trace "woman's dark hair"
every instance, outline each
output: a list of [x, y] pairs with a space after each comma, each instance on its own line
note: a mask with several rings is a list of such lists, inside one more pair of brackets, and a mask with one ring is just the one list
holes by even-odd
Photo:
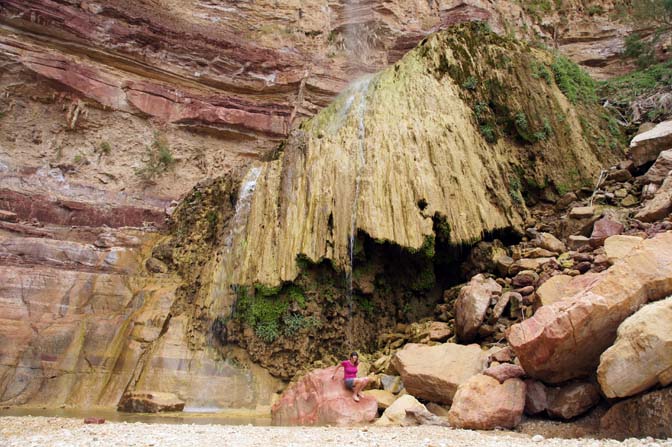
[[353, 351], [353, 352], [350, 353], [350, 358], [354, 357], [353, 356], [357, 357], [357, 361], [356, 364], [360, 363], [359, 362], [358, 353]]

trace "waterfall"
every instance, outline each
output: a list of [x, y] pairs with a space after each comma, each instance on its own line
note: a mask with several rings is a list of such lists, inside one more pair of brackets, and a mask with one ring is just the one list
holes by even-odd
[[346, 103], [349, 107], [357, 100], [357, 105], [354, 109], [354, 113], [357, 127], [357, 138], [356, 151], [354, 159], [355, 167], [355, 175], [353, 201], [351, 207], [351, 215], [348, 245], [349, 264], [345, 270], [346, 274], [347, 300], [349, 311], [349, 322], [348, 341], [350, 349], [353, 347], [350, 335], [352, 331], [353, 285], [353, 279], [355, 247], [357, 228], [357, 213], [360, 195], [362, 170], [366, 164], [366, 129], [365, 125], [366, 103], [366, 96], [373, 76], [369, 75], [360, 79], [353, 84], [351, 88], [352, 92]]
[[244, 230], [246, 225], [251, 206], [251, 204], [258, 178], [261, 172], [261, 167], [253, 167], [247, 173], [241, 184], [233, 218], [230, 225], [230, 230], [224, 242], [224, 255], [230, 255], [233, 251], [233, 245], [235, 241]]
[[211, 311], [213, 315], [231, 315], [235, 308], [236, 291], [231, 288], [235, 284], [234, 277], [237, 270], [237, 261], [240, 257], [240, 249], [244, 248], [245, 240], [240, 238], [245, 236], [245, 231], [258, 179], [262, 171], [262, 167], [254, 166], [247, 172], [241, 183], [235, 208], [234, 214], [228, 225], [229, 231], [224, 241], [222, 252], [222, 267], [215, 281], [213, 295], [215, 300]]

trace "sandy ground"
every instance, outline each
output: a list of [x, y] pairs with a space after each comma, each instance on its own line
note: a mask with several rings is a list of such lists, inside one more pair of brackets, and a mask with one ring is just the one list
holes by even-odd
[[480, 432], [428, 426], [399, 428], [377, 427], [345, 428], [323, 427], [275, 427], [216, 425], [121, 423], [107, 423], [100, 425], [85, 425], [80, 418], [25, 417], [0, 417], [0, 447], [60, 447], [81, 446], [92, 447], [123, 446], [154, 447], [255, 446], [299, 446], [340, 447], [346, 444], [350, 446], [384, 446], [441, 447], [456, 446], [493, 447], [518, 446], [580, 446], [584, 447], [625, 446], [672, 447], [672, 440], [630, 439], [620, 442], [615, 440], [547, 438], [507, 432]]

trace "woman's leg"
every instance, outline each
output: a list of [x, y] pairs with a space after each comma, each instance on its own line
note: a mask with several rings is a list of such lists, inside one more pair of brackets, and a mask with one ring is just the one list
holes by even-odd
[[369, 380], [368, 378], [358, 378], [360, 379], [355, 379], [355, 383], [353, 389], [353, 394], [354, 394], [361, 397], [361, 392], [364, 387], [368, 384]]

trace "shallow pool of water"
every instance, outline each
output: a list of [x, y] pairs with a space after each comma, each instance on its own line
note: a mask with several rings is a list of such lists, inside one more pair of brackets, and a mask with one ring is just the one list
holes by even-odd
[[15, 407], [6, 409], [0, 409], [0, 418], [4, 416], [28, 416], [61, 417], [79, 419], [90, 417], [102, 418], [110, 422], [180, 424], [209, 424], [271, 426], [271, 416], [262, 416], [254, 413], [246, 414], [239, 411], [234, 412], [210, 408], [189, 408], [184, 412], [159, 413], [155, 414], [141, 413], [125, 413], [106, 408], [78, 409], [69, 408], [55, 409]]

